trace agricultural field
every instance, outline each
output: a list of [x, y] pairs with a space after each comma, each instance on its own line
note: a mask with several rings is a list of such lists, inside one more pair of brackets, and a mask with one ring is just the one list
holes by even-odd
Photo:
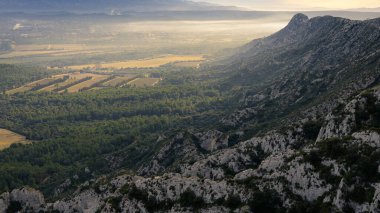
[[55, 77], [62, 78], [65, 76], [69, 76], [69, 77], [66, 81], [59, 83], [48, 86], [41, 89], [38, 91], [51, 92], [55, 90], [59, 90], [59, 88], [61, 88], [66, 87], [66, 86], [74, 83], [79, 80], [81, 80], [89, 76], [85, 74], [82, 74], [78, 72], [79, 73], [74, 73], [59, 75], [53, 76]]
[[64, 54], [68, 54], [79, 53], [89, 51], [84, 45], [76, 44], [57, 44], [55, 45], [47, 44], [45, 45], [17, 45], [15, 46], [13, 51], [9, 53], [5, 54], [2, 54], [0, 57], [4, 59], [7, 59], [19, 57], [37, 56], [44, 55]]
[[136, 78], [136, 75], [127, 75], [123, 76], [119, 76], [113, 79], [102, 84], [103, 86], [108, 87], [116, 87], [121, 86], [125, 83], [130, 81]]
[[36, 87], [42, 85], [47, 85], [52, 82], [56, 81], [58, 79], [63, 78], [63, 76], [52, 76], [54, 77], [42, 79], [25, 85], [21, 87], [10, 90], [5, 93], [11, 95], [13, 94], [30, 91], [31, 90]]
[[[6, 91], [6, 94], [13, 95], [18, 93], [29, 92], [53, 92], [62, 93], [66, 92], [71, 93], [75, 93], [86, 90], [90, 90], [106, 88], [115, 87], [121, 87], [127, 85], [131, 85], [136, 87], [140, 87], [153, 86], [158, 83], [161, 79], [157, 78], [137, 78], [137, 75], [129, 74], [121, 75], [103, 74], [99, 74], [79, 72], [69, 73], [56, 75], [27, 84], [18, 88], [13, 89]], [[130, 84], [128, 83], [133, 82]]]
[[[67, 92], [70, 93], [74, 93], [78, 92], [87, 88], [90, 88], [97, 83], [101, 82], [101, 81], [105, 80], [111, 76], [107, 75], [104, 75], [90, 74], [92, 75], [88, 75], [84, 78], [91, 78], [91, 79], [84, 81], [80, 83], [76, 84], [71, 87], [67, 88]], [[61, 91], [59, 92], [64, 92], [65, 90]]]
[[104, 68], [109, 69], [115, 69], [138, 68], [155, 68], [168, 64], [178, 62], [190, 62], [195, 61], [199, 63], [201, 61], [205, 60], [203, 56], [199, 55], [182, 56], [174, 55], [166, 55], [168, 56], [164, 56], [156, 58], [136, 60], [131, 60], [114, 62], [97, 64], [89, 64], [70, 66], [65, 67], [65, 69], [73, 70], [94, 69]]
[[129, 85], [133, 87], [138, 87], [140, 88], [154, 86], [162, 79], [160, 78], [136, 78], [136, 79], [129, 82], [128, 85]]
[[176, 67], [187, 68], [199, 68], [200, 64], [204, 61], [186, 61], [184, 62], [176, 62], [172, 64]]
[[8, 130], [4, 129], [0, 129], [0, 151], [9, 147], [13, 144], [18, 143], [27, 144], [29, 143], [24, 136], [18, 134]]

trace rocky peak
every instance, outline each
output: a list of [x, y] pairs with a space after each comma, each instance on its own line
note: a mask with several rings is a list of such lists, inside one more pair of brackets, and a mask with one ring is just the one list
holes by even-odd
[[309, 21], [309, 18], [305, 15], [301, 13], [294, 15], [290, 22], [289, 21], [288, 27], [297, 27], [301, 26]]

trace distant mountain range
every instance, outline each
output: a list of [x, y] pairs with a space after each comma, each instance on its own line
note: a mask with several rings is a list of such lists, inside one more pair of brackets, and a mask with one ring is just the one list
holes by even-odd
[[351, 9], [350, 11], [365, 12], [380, 12], [380, 7], [376, 8], [363, 8]]
[[79, 12], [106, 12], [113, 13], [129, 11], [177, 11], [200, 10], [224, 10], [237, 9], [233, 7], [228, 7], [205, 3], [195, 2], [184, 0], [68, 0], [64, 1], [58, 0], [2, 0], [0, 3], [0, 11], [14, 12], [15, 11], [24, 12], [49, 11], [47, 12], [56, 11]]

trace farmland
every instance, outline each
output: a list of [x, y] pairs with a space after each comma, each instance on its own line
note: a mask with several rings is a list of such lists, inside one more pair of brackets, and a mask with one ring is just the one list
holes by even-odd
[[13, 95], [18, 93], [31, 92], [44, 92], [71, 93], [75, 93], [86, 90], [92, 90], [97, 89], [117, 87], [121, 87], [126, 85], [130, 85], [135, 87], [139, 87], [154, 86], [162, 79], [158, 78], [139, 78], [135, 75], [129, 74], [120, 75], [104, 74], [98, 74], [82, 72], [73, 72], [69, 73], [56, 75], [33, 82], [22, 86], [18, 88], [13, 89], [6, 91], [6, 94]]
[[203, 61], [184, 61], [182, 62], [175, 62], [173, 65], [176, 67], [193, 68], [198, 68]]
[[65, 67], [66, 69], [73, 70], [82, 70], [87, 68], [92, 69], [100, 68], [115, 69], [138, 68], [155, 68], [168, 64], [178, 62], [191, 62], [196, 61], [199, 65], [199, 61], [203, 61], [204, 60], [203, 56], [199, 55], [182, 56], [174, 55], [166, 55], [168, 56], [164, 56], [155, 58], [137, 60], [133, 60], [121, 61], [105, 63], [93, 64], [89, 64], [70, 66]]
[[135, 77], [136, 79], [136, 75], [126, 75], [124, 76], [119, 76], [104, 83], [103, 82], [103, 86], [104, 86], [108, 87], [106, 86], [113, 87], [121, 86], [126, 82], [128, 82], [134, 79]]
[[[42, 79], [25, 85], [21, 87], [10, 90], [5, 93], [12, 95], [13, 94], [30, 91], [31, 90], [34, 88], [39, 87], [41, 85], [47, 85], [51, 83], [60, 78], [62, 78], [59, 76], [52, 76], [54, 77]], [[62, 77], [63, 79], [63, 76]]]
[[5, 149], [9, 147], [13, 144], [18, 143], [22, 143], [24, 144], [29, 143], [24, 136], [22, 136], [18, 134], [5, 129], [0, 129], [0, 150], [1, 150]]
[[[78, 92], [84, 89], [92, 87], [95, 84], [108, 78], [110, 76], [106, 75], [105, 75], [87, 74], [84, 75], [87, 75], [83, 78], [81, 79], [85, 79], [87, 78], [89, 79], [82, 82], [76, 84], [68, 88], [67, 87], [67, 92], [72, 93]], [[60, 92], [64, 92], [65, 90], [64, 91], [60, 91]]]
[[3, 54], [0, 55], [0, 59], [10, 59], [22, 57], [46, 56], [61, 56], [70, 55], [89, 54], [93, 54], [101, 52], [101, 48], [92, 47], [82, 44], [43, 44], [38, 45], [16, 45], [13, 51], [9, 53]]
[[133, 87], [139, 87], [139, 88], [143, 87], [147, 87], [156, 85], [161, 79], [159, 78], [137, 78], [134, 80], [129, 82], [128, 85], [131, 85]]
[[79, 80], [81, 80], [89, 76], [86, 74], [76, 73], [72, 73], [70, 74], [59, 75], [53, 76], [59, 78], [64, 78], [65, 75], [69, 76], [69, 78], [65, 81], [57, 84], [51, 85], [47, 87], [40, 89], [40, 91], [50, 92], [53, 91], [59, 91], [60, 88], [63, 88], [69, 85], [74, 83]]

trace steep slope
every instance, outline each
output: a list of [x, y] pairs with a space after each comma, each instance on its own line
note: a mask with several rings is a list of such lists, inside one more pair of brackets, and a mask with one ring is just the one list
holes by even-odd
[[[235, 119], [241, 117], [252, 120], [252, 123], [256, 123], [260, 120], [277, 119], [292, 113], [298, 114], [302, 108], [310, 110], [312, 106], [318, 106], [315, 110], [323, 111], [335, 106], [339, 101], [344, 99], [378, 81], [380, 48], [380, 30], [377, 24], [379, 20], [357, 21], [327, 16], [308, 19], [305, 15], [297, 14], [291, 21], [287, 27], [272, 36], [254, 41], [241, 48], [226, 64], [225, 69], [234, 71], [231, 77], [226, 80], [226, 87], [239, 85], [245, 88], [246, 96], [241, 100], [242, 110], [246, 112], [249, 107], [251, 113], [243, 113], [239, 112], [224, 122], [232, 127], [240, 124]], [[260, 118], [256, 115], [260, 113]]]
[[240, 96], [240, 109], [220, 121], [225, 125], [216, 130], [201, 132], [190, 130], [179, 133], [174, 137], [161, 139], [167, 141], [149, 163], [141, 167], [138, 176], [134, 174], [122, 174], [88, 181], [69, 197], [47, 204], [40, 193], [30, 188], [15, 190], [0, 196], [0, 212], [11, 208], [68, 212], [76, 210], [80, 212], [191, 212], [195, 211], [206, 212], [374, 212], [380, 211], [380, 175], [378, 169], [380, 165], [380, 88], [379, 83], [380, 69], [380, 32], [377, 26], [378, 20], [356, 21], [331, 17], [319, 17], [310, 19], [300, 14], [295, 16], [286, 28], [270, 37], [254, 41], [240, 49], [239, 53], [226, 62], [224, 86]]

